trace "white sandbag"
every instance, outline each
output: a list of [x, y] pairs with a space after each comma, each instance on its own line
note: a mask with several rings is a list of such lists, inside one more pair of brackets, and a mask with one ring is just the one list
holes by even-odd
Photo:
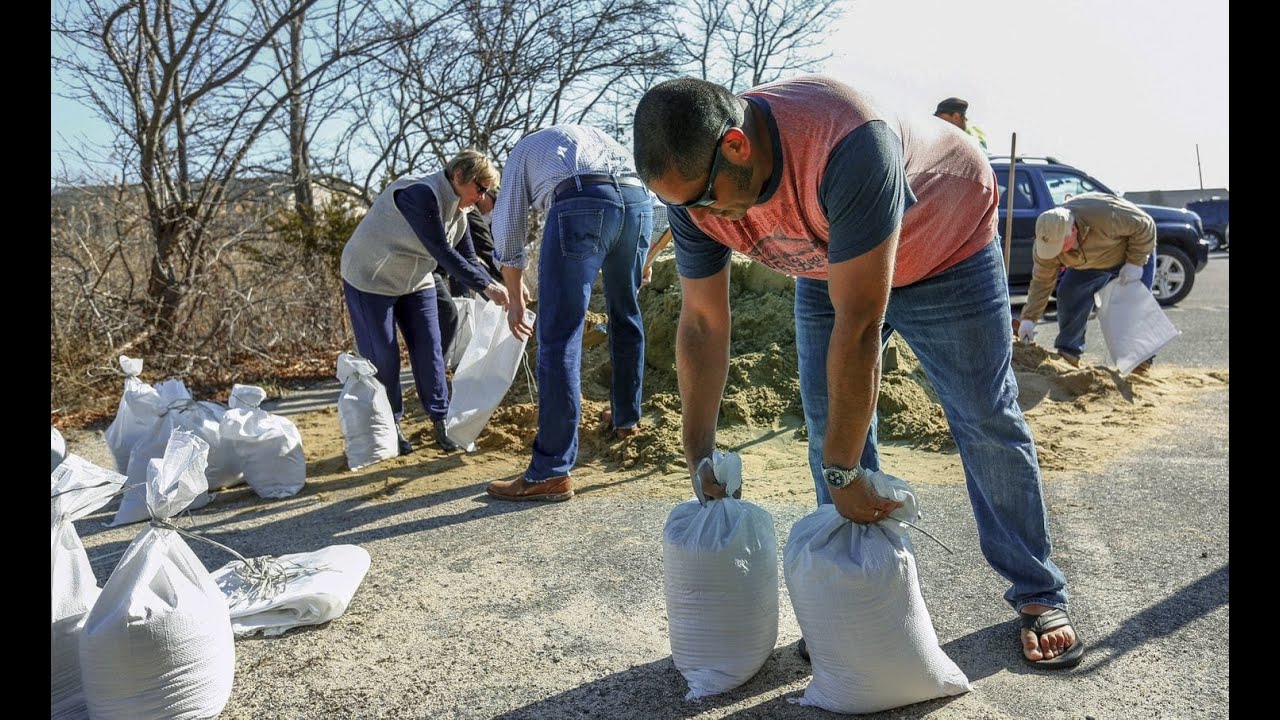
[[[515, 337], [508, 325], [505, 309], [492, 302], [486, 302], [475, 311], [476, 320], [473, 335], [453, 377], [452, 395], [446, 418], [446, 436], [469, 451], [474, 451], [474, 443], [511, 386], [523, 358], [526, 341]], [[535, 320], [534, 312], [526, 310], [525, 322], [532, 327]]]
[[771, 514], [755, 504], [730, 497], [742, 484], [742, 467], [739, 455], [716, 452], [713, 467], [717, 480], [725, 485], [727, 498], [703, 501], [700, 481], [694, 477], [695, 499], [677, 505], [668, 516], [663, 535], [663, 575], [672, 659], [690, 687], [685, 699], [696, 699], [729, 691], [748, 681], [759, 671], [774, 649], [777, 640], [779, 603], [776, 538]]
[[55, 427], [51, 426], [51, 474], [61, 464], [66, 456], [66, 445], [65, 440], [61, 433]]
[[267, 590], [254, 581], [254, 573], [239, 560], [226, 564], [211, 575], [225, 597], [230, 611], [232, 627], [236, 635], [252, 635], [260, 632], [267, 637], [281, 635], [291, 628], [325, 623], [343, 614], [370, 567], [370, 557], [367, 551], [355, 545], [332, 545], [315, 552], [284, 555], [277, 558], [251, 558], [250, 563], [255, 566], [263, 562], [271, 564], [271, 570], [284, 576], [283, 586]]
[[1114, 279], [1103, 287], [1099, 294], [1101, 302], [1098, 312], [1098, 320], [1112, 360], [1121, 374], [1128, 374], [1137, 366], [1157, 353], [1180, 334], [1166, 315], [1149, 289], [1139, 282], [1121, 283]]
[[266, 397], [266, 393], [261, 387], [237, 384], [232, 387], [229, 399], [230, 407], [222, 418], [219, 434], [221, 440], [235, 458], [245, 480], [258, 496], [265, 498], [282, 498], [294, 495], [304, 487], [306, 470], [301, 437], [295, 425], [285, 417], [272, 414], [260, 408], [260, 404]]
[[[150, 421], [147, 435], [133, 447], [126, 472], [130, 487], [145, 482], [149, 461], [163, 455], [172, 431], [178, 429], [194, 433], [209, 445], [207, 476], [209, 489], [218, 490], [243, 482], [234, 453], [220, 441], [220, 422], [227, 408], [219, 403], [195, 400], [180, 379], [170, 379], [156, 385], [154, 394], [139, 394], [130, 406], [137, 415]], [[141, 507], [134, 507], [129, 515], [136, 519], [146, 518]]]
[[384, 387], [376, 377], [376, 369], [370, 361], [350, 353], [342, 352], [337, 359], [337, 376], [344, 384], [338, 400], [338, 412], [349, 469], [356, 470], [399, 455], [395, 418]]
[[[85, 698], [94, 720], [155, 720], [213, 718], [221, 712], [230, 696], [235, 664], [233, 636], [225, 600], [203, 565], [176, 531], [150, 525], [129, 545], [85, 621], [79, 647]], [[160, 519], [170, 518], [207, 490], [206, 468], [208, 444], [189, 432], [175, 431], [156, 474], [149, 479], [146, 490], [148, 515]]]
[[794, 524], [784, 551], [784, 579], [811, 659], [813, 676], [799, 704], [816, 706], [834, 712], [856, 714], [876, 712], [944, 696], [959, 695], [972, 689], [967, 678], [941, 648], [920, 590], [914, 553], [905, 525], [895, 520], [915, 521], [918, 517], [914, 495], [904, 480], [882, 473], [871, 473], [870, 480], [876, 494], [905, 503], [888, 518], [874, 524], [858, 524], [843, 517], [829, 503]]
[[88, 713], [82, 691], [78, 642], [85, 615], [93, 606], [100, 592], [87, 554], [73, 523], [105, 505], [123, 485], [126, 476], [97, 466], [71, 453], [51, 474], [51, 718], [88, 718]]
[[449, 370], [456, 370], [474, 333], [476, 309], [480, 306], [481, 301], [471, 297], [453, 298], [458, 318], [458, 326], [451, 346], [446, 349], [445, 361]]
[[142, 382], [139, 378], [143, 368], [143, 360], [130, 358], [122, 354], [118, 359], [122, 371], [125, 376], [124, 387], [115, 418], [105, 432], [104, 439], [116, 462], [116, 471], [126, 473], [131, 451], [135, 445], [147, 436], [156, 419], [155, 415], [139, 414], [135, 408], [138, 397], [147, 395], [154, 396], [155, 391], [149, 384]]
[[[128, 466], [128, 479], [120, 505], [110, 526], [118, 526], [143, 521], [150, 518], [147, 508], [147, 482], [161, 467], [161, 461], [175, 432], [191, 433], [206, 443], [206, 487], [209, 481], [208, 459], [212, 447], [207, 438], [218, 438], [220, 421], [215, 421], [216, 411], [206, 406], [213, 403], [195, 403], [181, 380], [171, 379], [158, 384], [153, 395], [139, 395], [133, 409], [143, 416], [155, 417], [149, 436], [134, 447]], [[186, 510], [198, 509], [211, 501], [211, 495], [205, 490], [194, 498]], [[233, 464], [226, 456], [224, 448], [221, 454], [223, 469]]]

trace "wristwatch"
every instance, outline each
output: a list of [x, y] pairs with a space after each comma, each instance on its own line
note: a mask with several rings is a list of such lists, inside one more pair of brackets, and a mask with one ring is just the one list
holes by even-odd
[[834, 466], [829, 466], [823, 465], [823, 476], [828, 485], [837, 489], [846, 487], [862, 477], [866, 474], [866, 469], [858, 465], [851, 469], [847, 469]]

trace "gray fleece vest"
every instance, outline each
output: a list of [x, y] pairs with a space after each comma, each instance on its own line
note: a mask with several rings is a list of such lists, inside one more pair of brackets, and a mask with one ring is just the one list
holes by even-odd
[[446, 242], [453, 247], [460, 241], [466, 230], [466, 212], [458, 209], [459, 198], [453, 190], [445, 174], [443, 171], [432, 174], [398, 179], [381, 192], [344, 247], [340, 265], [341, 278], [360, 291], [385, 296], [399, 296], [434, 287], [432, 273], [439, 264], [427, 250], [395, 203], [394, 195], [397, 190], [415, 185], [427, 185], [436, 197], [444, 224]]

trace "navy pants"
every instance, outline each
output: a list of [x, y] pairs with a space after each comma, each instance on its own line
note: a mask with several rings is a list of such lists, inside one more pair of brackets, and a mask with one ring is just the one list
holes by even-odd
[[430, 288], [400, 296], [387, 296], [359, 291], [344, 280], [343, 285], [358, 350], [361, 356], [371, 361], [377, 370], [377, 378], [385, 386], [397, 424], [404, 415], [400, 379], [400, 356], [396, 333], [398, 327], [407, 348], [415, 384], [426, 414], [433, 420], [443, 420], [447, 414], [449, 399], [445, 373], [435, 288]]

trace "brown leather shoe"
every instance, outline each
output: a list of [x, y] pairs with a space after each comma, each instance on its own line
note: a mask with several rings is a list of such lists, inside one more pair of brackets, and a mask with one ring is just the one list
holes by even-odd
[[1062, 360], [1066, 362], [1073, 367], [1079, 368], [1081, 364], [1081, 358], [1077, 356], [1059, 350], [1056, 355]]
[[1153, 364], [1153, 361], [1149, 359], [1141, 363], [1131, 371], [1131, 375], [1143, 376], [1147, 376]]
[[639, 433], [640, 429], [639, 423], [638, 425], [626, 428], [613, 428], [613, 418], [611, 410], [606, 409], [601, 412], [599, 416], [600, 422], [606, 425], [609, 429], [610, 434], [617, 439], [623, 439], [631, 437]]
[[486, 490], [489, 495], [498, 499], [514, 501], [535, 501], [558, 502], [570, 499], [574, 494], [570, 477], [564, 476], [549, 479], [543, 482], [531, 483], [525, 480], [522, 473], [509, 479], [493, 481], [487, 484]]

